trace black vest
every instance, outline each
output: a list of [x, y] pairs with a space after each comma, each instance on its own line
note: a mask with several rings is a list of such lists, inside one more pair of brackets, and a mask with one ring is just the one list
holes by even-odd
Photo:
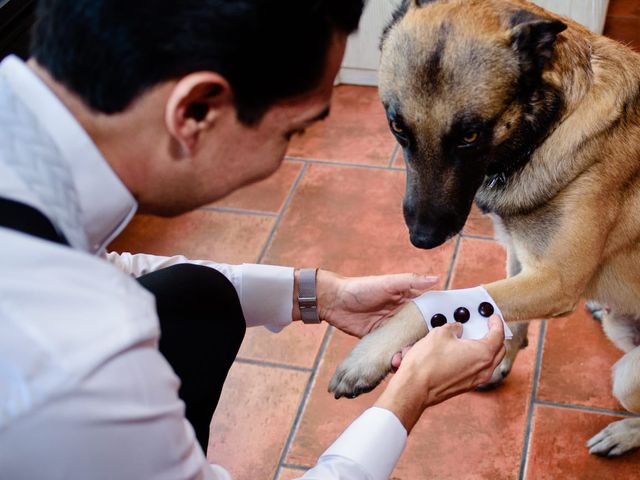
[[0, 197], [0, 227], [4, 227], [60, 244], [69, 246], [69, 244], [63, 234], [59, 232], [48, 218], [37, 209], [16, 201]]

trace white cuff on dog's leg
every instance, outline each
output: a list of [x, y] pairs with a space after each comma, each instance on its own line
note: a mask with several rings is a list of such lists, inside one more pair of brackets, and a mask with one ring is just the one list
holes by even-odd
[[506, 322], [498, 306], [488, 293], [483, 287], [474, 287], [476, 288], [442, 291], [430, 291], [412, 300], [421, 312], [429, 330], [448, 323], [460, 322], [463, 326], [463, 333], [462, 338], [469, 339], [481, 339], [488, 333], [488, 320], [491, 315], [496, 314], [502, 319], [504, 325], [505, 339], [511, 339], [513, 335]]

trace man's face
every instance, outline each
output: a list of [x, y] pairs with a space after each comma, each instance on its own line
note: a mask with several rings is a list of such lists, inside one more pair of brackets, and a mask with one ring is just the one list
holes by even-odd
[[178, 211], [185, 211], [214, 201], [242, 186], [269, 176], [279, 167], [284, 157], [291, 137], [328, 115], [334, 80], [340, 67], [346, 43], [346, 36], [342, 35], [335, 39], [329, 52], [327, 65], [321, 82], [314, 90], [296, 98], [280, 102], [272, 106], [257, 125], [249, 127], [239, 122], [235, 111], [221, 120], [219, 125], [204, 137], [200, 146], [194, 155], [193, 170], [180, 195], [182, 202], [178, 205], [174, 205]]

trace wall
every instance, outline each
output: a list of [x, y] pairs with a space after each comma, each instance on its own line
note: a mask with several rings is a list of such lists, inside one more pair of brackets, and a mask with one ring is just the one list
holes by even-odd
[[[350, 38], [340, 74], [336, 83], [346, 83], [366, 85], [377, 85], [377, 68], [379, 60], [379, 51], [378, 47], [380, 34], [390, 18], [393, 11], [401, 0], [369, 0], [361, 21], [359, 31]], [[595, 31], [602, 32], [605, 21], [609, 0], [535, 0], [536, 3], [557, 13], [569, 16], [582, 23]], [[637, 5], [640, 0], [627, 0], [629, 4]], [[628, 28], [622, 25], [621, 29]], [[620, 2], [622, 0], [611, 0]]]

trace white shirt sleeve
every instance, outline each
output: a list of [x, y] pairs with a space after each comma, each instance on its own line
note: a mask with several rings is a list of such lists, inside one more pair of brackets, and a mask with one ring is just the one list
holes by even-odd
[[[392, 411], [373, 406], [355, 420], [321, 456], [316, 465], [299, 478], [306, 480], [388, 480], [407, 443], [407, 431]], [[274, 331], [278, 331], [290, 323], [293, 298], [293, 268], [247, 264], [235, 266], [200, 260], [192, 261], [183, 256], [165, 257], [141, 254], [109, 253], [104, 256], [113, 264], [132, 276], [138, 276], [181, 263], [197, 264], [214, 268], [224, 274], [234, 285], [238, 293], [248, 326], [263, 325]], [[226, 479], [225, 472], [221, 467], [212, 467], [214, 478]]]
[[367, 410], [346, 429], [342, 434], [320, 457], [315, 467], [305, 473], [299, 480], [387, 480], [395, 467], [405, 447], [407, 439], [407, 434], [406, 430], [399, 420], [391, 411], [377, 407], [373, 407]]
[[206, 266], [217, 270], [228, 278], [234, 286], [238, 294], [247, 326], [264, 326], [273, 332], [278, 332], [291, 323], [292, 319], [294, 276], [294, 269], [289, 267], [251, 264], [233, 265], [217, 263], [205, 260], [191, 260], [183, 256], [176, 256], [168, 257], [151, 255], [109, 252], [103, 255], [106, 259], [121, 270], [130, 275], [137, 277], [168, 267], [179, 264], [187, 263]]

